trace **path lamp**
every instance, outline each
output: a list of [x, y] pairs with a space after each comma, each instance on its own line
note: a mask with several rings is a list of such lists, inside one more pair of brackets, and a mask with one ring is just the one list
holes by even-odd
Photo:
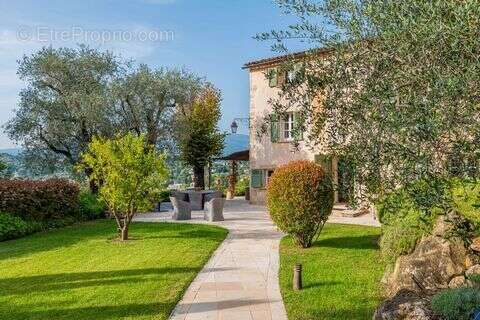
[[294, 271], [293, 276], [293, 290], [297, 291], [302, 289], [302, 265], [300, 264], [295, 264], [293, 271]]

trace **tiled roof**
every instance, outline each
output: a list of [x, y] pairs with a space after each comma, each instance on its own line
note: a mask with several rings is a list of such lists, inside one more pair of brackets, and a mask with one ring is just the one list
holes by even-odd
[[[244, 69], [248, 69], [270, 65], [285, 61], [285, 60], [290, 59], [299, 59], [303, 58], [309, 54], [309, 52], [307, 51], [300, 51], [302, 52], [297, 52], [279, 56], [262, 59], [246, 63], [242, 68]], [[333, 50], [334, 49], [328, 48], [321, 48], [323, 49], [318, 49], [316, 53], [318, 54], [327, 53]]]

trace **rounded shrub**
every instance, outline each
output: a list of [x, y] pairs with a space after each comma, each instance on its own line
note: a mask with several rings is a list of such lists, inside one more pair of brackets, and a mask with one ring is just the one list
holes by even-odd
[[310, 247], [316, 234], [320, 232], [332, 211], [334, 199], [334, 193], [331, 179], [319, 165], [309, 161], [295, 161], [277, 168], [269, 180], [267, 188], [267, 203], [271, 218], [280, 230], [289, 234], [294, 238], [295, 242], [305, 248]]
[[462, 287], [460, 288], [444, 290], [433, 297], [432, 302], [432, 308], [435, 313], [436, 314], [447, 320], [468, 320], [472, 319], [473, 314], [480, 309], [480, 290], [469, 287]]

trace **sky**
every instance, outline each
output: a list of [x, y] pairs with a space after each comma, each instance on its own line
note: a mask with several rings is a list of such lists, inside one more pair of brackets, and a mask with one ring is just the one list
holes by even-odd
[[[80, 1], [42, 0], [0, 0], [0, 127], [12, 118], [17, 104], [19, 91], [25, 84], [16, 76], [17, 60], [25, 54], [30, 54], [44, 46], [63, 47], [76, 47], [80, 42], [101, 50], [110, 50], [125, 59], [133, 59], [138, 63], [145, 63], [154, 68], [163, 67], [184, 67], [204, 77], [222, 91], [222, 119], [220, 125], [221, 130], [230, 130], [230, 124], [235, 117], [248, 117], [249, 99], [248, 72], [241, 68], [246, 62], [276, 55], [270, 51], [270, 43], [252, 39], [257, 33], [281, 29], [295, 21], [292, 17], [284, 15], [273, 0], [84, 0]], [[2, 128], [0, 132], [0, 149], [15, 147], [14, 143], [5, 135]], [[247, 133], [247, 124], [242, 124], [238, 133]], [[292, 44], [292, 51], [302, 49], [300, 44]]]

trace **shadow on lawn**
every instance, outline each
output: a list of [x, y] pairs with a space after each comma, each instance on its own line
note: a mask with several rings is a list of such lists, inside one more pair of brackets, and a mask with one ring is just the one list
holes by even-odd
[[25, 294], [36, 292], [44, 292], [56, 290], [69, 290], [79, 288], [97, 286], [114, 285], [122, 283], [141, 282], [152, 281], [157, 276], [166, 274], [198, 272], [200, 268], [181, 267], [177, 268], [170, 268], [154, 268], [110, 271], [87, 272], [79, 273], [62, 273], [58, 274], [23, 277], [8, 278], [0, 279], [0, 295]]
[[[2, 242], [0, 242], [0, 260], [9, 259], [46, 251], [54, 250], [60, 248], [65, 248], [90, 240], [106, 240], [116, 237], [116, 223], [112, 220], [98, 220], [96, 221], [86, 222], [47, 232], [38, 233], [19, 239]], [[212, 231], [209, 226], [202, 226], [186, 224], [170, 224], [156, 223], [136, 222], [131, 225], [130, 235], [132, 239], [143, 240], [169, 238], [178, 238], [184, 240], [188, 238], [201, 238], [217, 240], [223, 240], [224, 234], [221, 229]]]
[[[118, 319], [122, 319], [130, 317], [153, 316], [163, 315], [167, 317], [174, 303], [151, 303], [149, 304], [129, 304], [101, 306], [96, 306], [77, 308], [67, 308], [63, 309], [59, 308], [46, 309], [42, 310], [18, 310], [18, 307], [9, 311], [5, 314], [0, 313], [0, 318], [5, 319], [56, 319], [95, 320]], [[39, 306], [39, 308], [46, 306]]]
[[379, 235], [366, 235], [362, 236], [358, 236], [340, 237], [333, 238], [321, 239], [313, 243], [312, 247], [324, 247], [344, 249], [378, 249], [378, 245]]

